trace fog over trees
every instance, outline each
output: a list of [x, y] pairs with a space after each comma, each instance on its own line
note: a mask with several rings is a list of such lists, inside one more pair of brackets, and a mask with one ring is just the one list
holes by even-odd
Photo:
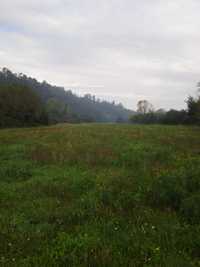
[[138, 100], [137, 109], [135, 112], [124, 108], [122, 104], [116, 104], [113, 102], [101, 101], [94, 96], [89, 94], [87, 94], [82, 97], [77, 96], [70, 90], [66, 91], [63, 87], [53, 86], [45, 81], [39, 82], [35, 79], [27, 76], [21, 73], [17, 74], [13, 73], [5, 67], [0, 73], [0, 108], [1, 112], [0, 117], [0, 127], [32, 126], [42, 124], [53, 124], [66, 122], [70, 123], [91, 122], [113, 122], [122, 123], [126, 122], [139, 123], [181, 124], [200, 124], [200, 81], [197, 85], [197, 92], [196, 96], [189, 96], [186, 100], [187, 106], [187, 110], [177, 110], [173, 109], [166, 111], [163, 109], [157, 109], [147, 100]]
[[4, 67], [0, 73], [0, 99], [1, 121], [1, 127], [16, 126], [23, 126], [41, 124], [52, 124], [66, 122], [74, 123], [83, 122], [128, 122], [129, 118], [134, 112], [125, 108], [124, 108], [122, 104], [116, 104], [113, 102], [101, 101], [88, 93], [82, 97], [77, 96], [70, 90], [66, 91], [63, 87], [53, 86], [45, 81], [39, 82], [35, 79], [27, 76], [21, 73], [16, 74]]

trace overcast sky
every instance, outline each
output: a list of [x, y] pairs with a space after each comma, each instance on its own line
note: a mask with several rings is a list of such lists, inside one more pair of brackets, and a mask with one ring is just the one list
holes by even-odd
[[0, 67], [6, 67], [16, 72], [20, 72], [54, 84], [63, 86], [81, 94], [86, 93], [96, 94], [105, 98], [121, 101], [124, 105], [134, 109], [138, 100], [143, 99], [149, 100], [158, 108], [184, 108], [184, 101], [188, 94], [194, 94], [196, 84], [200, 79], [200, 0], [194, 0], [65, 0], [0, 0]]

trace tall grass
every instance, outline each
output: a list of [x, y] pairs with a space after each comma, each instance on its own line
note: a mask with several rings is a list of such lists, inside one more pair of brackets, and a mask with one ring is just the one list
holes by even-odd
[[94, 266], [173, 267], [181, 267], [200, 266], [200, 143], [200, 129], [196, 127], [148, 126], [84, 124], [85, 125], [62, 125], [50, 127], [4, 130], [0, 130], [0, 266], [29, 266], [33, 267], [44, 266]]

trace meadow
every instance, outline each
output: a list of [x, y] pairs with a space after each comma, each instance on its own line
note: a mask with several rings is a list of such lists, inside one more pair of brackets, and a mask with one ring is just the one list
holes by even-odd
[[147, 267], [187, 267], [200, 266], [200, 127], [166, 126], [144, 126], [112, 124], [84, 124], [76, 125], [64, 124], [50, 127], [11, 129], [0, 130], [0, 266], [39, 267], [67, 266], [74, 267], [110, 267], [114, 266]]

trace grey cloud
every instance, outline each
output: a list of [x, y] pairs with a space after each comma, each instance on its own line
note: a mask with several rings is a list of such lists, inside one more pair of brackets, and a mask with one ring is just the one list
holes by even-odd
[[98, 95], [121, 100], [125, 105], [134, 108], [137, 101], [141, 97], [149, 99], [157, 106], [166, 108], [175, 107], [180, 108], [184, 107], [184, 101], [188, 94], [194, 92], [196, 83], [200, 77], [200, 57], [198, 52], [200, 40], [199, 30], [200, 26], [200, 20], [199, 16], [200, 4], [198, 0], [156, 0], [152, 1], [146, 0], [83, 0], [28, 0], [1, 0], [0, 5], [0, 32], [1, 36], [0, 49], [0, 60], [2, 67], [6, 66], [18, 72], [24, 72], [39, 79], [44, 79], [55, 84], [65, 85], [67, 89], [71, 87], [77, 92], [90, 92]]

